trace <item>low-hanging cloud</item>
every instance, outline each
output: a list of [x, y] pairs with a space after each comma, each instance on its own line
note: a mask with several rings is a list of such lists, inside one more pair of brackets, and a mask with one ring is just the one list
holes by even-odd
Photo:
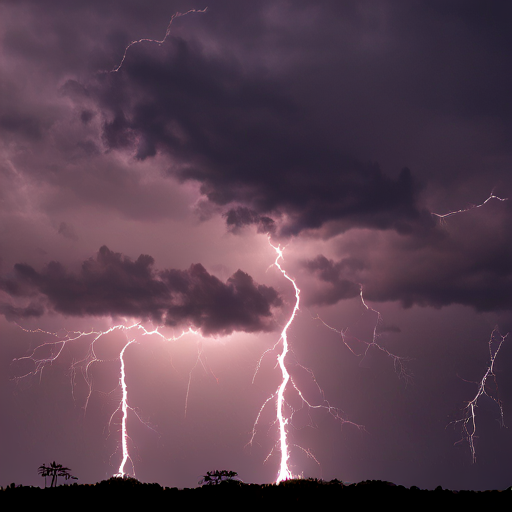
[[190, 327], [201, 330], [204, 335], [226, 335], [236, 332], [266, 332], [277, 328], [272, 310], [282, 305], [281, 299], [274, 288], [255, 283], [253, 278], [239, 269], [224, 283], [210, 273], [200, 264], [192, 264], [188, 270], [169, 269], [158, 271], [153, 268], [154, 260], [150, 255], [141, 255], [134, 261], [103, 246], [95, 257], [83, 262], [79, 273], [68, 272], [60, 262], [50, 262], [40, 273], [27, 264], [15, 264], [13, 277], [0, 279], [0, 289], [14, 298], [30, 299], [30, 305], [26, 307], [15, 306], [9, 303], [2, 303], [0, 310], [8, 319], [39, 316], [50, 311], [72, 316], [121, 316], [149, 320], [159, 325]]
[[352, 298], [360, 294], [360, 285], [352, 280], [343, 277], [343, 272], [345, 268], [360, 269], [363, 265], [361, 261], [346, 259], [336, 262], [328, 259], [322, 255], [318, 255], [315, 259], [302, 262], [303, 267], [310, 273], [315, 275], [321, 281], [329, 283], [329, 287], [308, 297], [306, 302], [310, 305], [332, 305], [344, 299]]
[[[351, 256], [337, 261], [319, 255], [313, 259], [302, 262], [303, 270], [327, 285], [308, 299], [314, 305], [333, 304], [354, 295], [356, 283], [363, 284], [365, 298], [377, 302], [398, 301], [405, 307], [417, 305], [438, 308], [455, 304], [468, 306], [477, 311], [506, 311], [512, 309], [512, 241], [510, 237], [510, 205], [502, 203], [493, 209], [465, 214], [445, 230], [441, 225], [427, 238], [402, 238], [395, 235], [373, 237], [353, 250]], [[486, 213], [494, 224], [488, 223], [485, 219]]]

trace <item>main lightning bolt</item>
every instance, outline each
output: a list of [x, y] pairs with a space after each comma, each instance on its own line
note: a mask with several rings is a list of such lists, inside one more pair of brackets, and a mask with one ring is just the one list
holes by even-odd
[[269, 242], [277, 254], [274, 264], [288, 281], [292, 283], [295, 293], [295, 304], [289, 319], [281, 333], [280, 341], [282, 341], [282, 350], [277, 359], [282, 375], [282, 382], [278, 389], [277, 398], [277, 417], [279, 428], [280, 449], [281, 457], [280, 469], [277, 478], [276, 483], [292, 478], [293, 476], [288, 466], [289, 454], [287, 439], [287, 432], [286, 427], [289, 419], [285, 417], [284, 406], [285, 406], [284, 393], [290, 377], [285, 364], [285, 359], [288, 353], [288, 340], [287, 333], [299, 309], [300, 297], [300, 291], [295, 282], [286, 272], [282, 267], [279, 260], [283, 259], [283, 254], [282, 249], [278, 246], [274, 246]]
[[[258, 372], [262, 361], [266, 354], [275, 350], [280, 346], [280, 351], [277, 357], [277, 365], [281, 373], [281, 382], [275, 393], [268, 397], [261, 407], [255, 420], [251, 438], [248, 444], [252, 444], [256, 433], [256, 429], [262, 413], [267, 404], [276, 399], [276, 418], [275, 422], [278, 426], [278, 444], [280, 455], [280, 465], [276, 480], [276, 484], [295, 477], [290, 468], [289, 462], [290, 456], [290, 449], [288, 441], [288, 428], [291, 423], [294, 412], [286, 401], [285, 394], [289, 385], [298, 395], [303, 404], [312, 409], [324, 409], [342, 424], [348, 423], [359, 429], [365, 428], [343, 418], [340, 410], [328, 403], [312, 371], [304, 366], [298, 365], [309, 373], [323, 399], [322, 404], [313, 404], [307, 400], [302, 392], [294, 382], [286, 366], [286, 359], [290, 351], [290, 344], [288, 338], [288, 332], [299, 310], [300, 302], [300, 291], [294, 279], [286, 272], [281, 263], [284, 259], [283, 250], [280, 246], [274, 246], [269, 239], [269, 243], [276, 253], [276, 257], [273, 265], [277, 268], [284, 278], [292, 284], [294, 290], [295, 300], [291, 314], [283, 329], [279, 338], [272, 348], [264, 352], [257, 364], [253, 380]], [[309, 457], [318, 462], [312, 453], [306, 449], [298, 447], [306, 453]], [[273, 452], [273, 450], [267, 456], [267, 460]]]
[[128, 346], [136, 340], [132, 339], [124, 346], [120, 353], [120, 360], [121, 364], [120, 375], [120, 383], [122, 390], [122, 397], [120, 407], [122, 411], [121, 437], [122, 453], [122, 460], [117, 473], [115, 477], [123, 477], [126, 475], [125, 470], [125, 464], [129, 458], [132, 467], [133, 472], [134, 468], [133, 462], [129, 455], [128, 446], [128, 437], [126, 424], [128, 412], [128, 401], [126, 381], [125, 376], [126, 378], [124, 354]]

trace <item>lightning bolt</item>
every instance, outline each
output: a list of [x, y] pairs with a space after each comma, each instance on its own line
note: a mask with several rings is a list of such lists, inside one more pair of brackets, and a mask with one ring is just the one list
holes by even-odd
[[[496, 326], [491, 333], [488, 344], [490, 362], [481, 380], [477, 384], [477, 392], [473, 399], [469, 401], [464, 409], [464, 415], [462, 419], [454, 421], [449, 424], [461, 424], [462, 435], [462, 439], [455, 444], [465, 441], [469, 444], [473, 464], [476, 462], [476, 451], [475, 447], [476, 429], [476, 411], [478, 403], [483, 396], [490, 398], [496, 405], [499, 411], [500, 417], [500, 425], [504, 427], [504, 420], [503, 405], [498, 396], [498, 387], [494, 370], [495, 360], [508, 334], [501, 335], [497, 326]], [[492, 380], [494, 391], [492, 394], [489, 390], [488, 380]], [[496, 350], [492, 349], [495, 344]]]
[[129, 406], [128, 403], [125, 366], [124, 358], [124, 354], [128, 346], [136, 341], [132, 339], [124, 346], [120, 353], [120, 360], [121, 364], [120, 375], [120, 383], [122, 390], [122, 397], [120, 407], [122, 411], [121, 437], [122, 451], [122, 460], [117, 473], [113, 476], [120, 477], [125, 477], [125, 465], [128, 459], [132, 466], [133, 473], [135, 474], [133, 462], [129, 455], [128, 446], [128, 437], [126, 424]]
[[126, 58], [128, 52], [131, 47], [137, 44], [145, 42], [155, 43], [159, 45], [162, 45], [170, 35], [171, 27], [172, 24], [175, 19], [180, 17], [185, 16], [191, 13], [204, 13], [207, 11], [207, 7], [201, 10], [193, 9], [183, 13], [178, 12], [173, 15], [170, 20], [168, 24], [166, 32], [162, 40], [151, 39], [147, 38], [143, 38], [130, 42], [125, 49], [123, 56], [119, 64], [110, 71], [112, 73], [117, 73], [121, 68]]
[[292, 478], [293, 476], [288, 466], [289, 456], [289, 452], [287, 440], [287, 427], [288, 420], [285, 416], [284, 405], [285, 407], [284, 393], [288, 384], [290, 377], [285, 364], [285, 359], [289, 350], [287, 333], [299, 309], [300, 299], [300, 291], [295, 282], [281, 266], [279, 260], [283, 260], [283, 253], [280, 247], [273, 246], [269, 241], [270, 244], [276, 252], [277, 255], [274, 264], [288, 281], [292, 283], [295, 293], [295, 304], [291, 315], [281, 333], [280, 341], [282, 341], [282, 350], [277, 359], [282, 376], [282, 381], [277, 393], [277, 419], [279, 427], [279, 434], [281, 459], [280, 468], [276, 483]]
[[[509, 333], [502, 335], [496, 325], [490, 335], [488, 344], [490, 361], [485, 373], [478, 385], [477, 392], [473, 399], [469, 401], [464, 409], [464, 413], [463, 418], [449, 423], [449, 425], [461, 423], [462, 427], [462, 439], [455, 444], [465, 441], [468, 442], [472, 458], [472, 462], [476, 463], [476, 451], [475, 447], [476, 429], [476, 411], [478, 403], [483, 396], [486, 396], [495, 402], [499, 410], [500, 418], [500, 425], [504, 427], [504, 420], [503, 405], [501, 401], [498, 397], [498, 388], [494, 368], [495, 360], [505, 340]], [[438, 217], [443, 223], [446, 218], [451, 216], [467, 212], [474, 209], [483, 207], [493, 199], [501, 202], [505, 202], [509, 199], [496, 196], [492, 190], [487, 199], [480, 204], [476, 205], [472, 204], [465, 208], [453, 211], [443, 214], [432, 213], [432, 215]], [[491, 395], [488, 391], [487, 379], [492, 379], [494, 384], [495, 396]], [[493, 352], [493, 340], [500, 338], [495, 350]]]
[[[155, 431], [148, 423], [143, 420], [135, 409], [129, 406], [126, 379], [125, 353], [130, 345], [137, 342], [135, 337], [127, 337], [132, 332], [138, 332], [143, 336], [158, 336], [162, 341], [169, 342], [176, 341], [188, 334], [201, 335], [190, 327], [177, 336], [168, 337], [161, 333], [158, 327], [150, 330], [139, 323], [130, 325], [119, 324], [102, 331], [69, 331], [51, 332], [40, 329], [30, 330], [17, 325], [23, 331], [29, 333], [42, 333], [59, 339], [55, 341], [45, 342], [36, 347], [29, 355], [14, 359], [12, 362], [30, 360], [34, 365], [34, 370], [15, 377], [16, 381], [32, 376], [38, 376], [41, 383], [44, 369], [56, 361], [61, 356], [66, 345], [92, 336], [87, 353], [81, 360], [73, 362], [70, 369], [72, 375], [71, 382], [73, 399], [75, 397], [76, 375], [81, 373], [88, 389], [83, 408], [85, 416], [93, 390], [91, 371], [92, 365], [106, 361], [99, 358], [96, 353], [96, 344], [107, 335], [116, 331], [124, 332], [127, 340], [119, 354], [120, 368], [119, 387], [122, 391], [118, 406], [112, 414], [109, 421], [109, 428], [113, 424], [116, 416], [121, 413], [120, 429], [121, 462], [117, 471], [113, 476], [118, 477], [127, 476], [126, 465], [129, 461], [131, 468], [131, 473], [135, 478], [135, 470], [133, 461], [129, 453], [129, 445], [130, 438], [128, 434], [127, 421], [129, 413], [133, 413], [142, 424]], [[202, 350], [199, 346], [196, 362], [190, 372], [185, 401], [185, 416], [189, 396], [192, 373], [200, 362], [205, 370], [207, 369], [202, 357]]]
[[432, 213], [432, 215], [438, 218], [443, 222], [447, 218], [454, 215], [467, 212], [474, 209], [480, 208], [484, 206], [493, 199], [498, 201], [503, 202], [508, 200], [508, 198], [502, 198], [494, 194], [494, 191], [492, 191], [487, 199], [482, 203], [477, 205], [471, 204], [464, 208], [457, 210], [451, 211], [445, 214]]
[[[279, 470], [276, 479], [276, 484], [297, 477], [291, 471], [289, 462], [290, 456], [290, 449], [288, 439], [288, 426], [292, 423], [294, 411], [287, 402], [285, 398], [286, 389], [290, 386], [297, 393], [302, 403], [312, 409], [323, 409], [327, 411], [342, 424], [348, 423], [359, 429], [365, 429], [361, 426], [345, 419], [339, 409], [329, 404], [312, 371], [301, 365], [297, 365], [309, 373], [323, 399], [322, 404], [313, 404], [307, 400], [302, 392], [294, 382], [286, 366], [286, 359], [291, 350], [288, 338], [288, 332], [299, 310], [300, 302], [300, 291], [294, 279], [286, 272], [281, 263], [284, 259], [283, 250], [280, 246], [274, 246], [268, 237], [269, 245], [275, 250], [276, 258], [273, 264], [283, 276], [287, 280], [292, 284], [295, 296], [295, 302], [292, 312], [281, 333], [280, 337], [273, 347], [264, 352], [257, 364], [253, 378], [253, 382], [260, 368], [263, 359], [265, 355], [280, 348], [276, 364], [281, 373], [281, 382], [276, 391], [266, 399], [259, 411], [253, 426], [252, 435], [248, 445], [252, 444], [256, 434], [256, 430], [263, 411], [267, 405], [274, 400], [276, 401], [276, 423], [278, 427], [278, 443], [280, 458]], [[302, 447], [297, 447], [303, 451], [318, 464], [317, 460], [310, 451]], [[274, 449], [271, 450], [265, 461], [272, 455]]]
[[[495, 360], [503, 343], [508, 335], [500, 335], [497, 325], [492, 332], [489, 342], [489, 350], [490, 362], [482, 379], [478, 384], [477, 393], [473, 399], [467, 403], [463, 418], [449, 424], [462, 424], [462, 439], [458, 442], [467, 441], [470, 447], [473, 463], [476, 459], [475, 445], [476, 425], [476, 409], [479, 401], [484, 395], [492, 399], [498, 407], [500, 415], [500, 424], [504, 426], [503, 413], [503, 405], [497, 394], [498, 389], [494, 369]], [[407, 367], [408, 358], [398, 356], [392, 353], [378, 343], [379, 333], [379, 326], [383, 321], [381, 313], [367, 303], [363, 294], [363, 285], [360, 283], [360, 300], [366, 310], [375, 314], [376, 319], [373, 330], [372, 340], [368, 342], [348, 335], [348, 330], [339, 330], [329, 325], [318, 315], [314, 318], [321, 322], [324, 326], [340, 335], [345, 346], [355, 355], [365, 357], [372, 348], [378, 349], [392, 359], [394, 368], [399, 377], [408, 382], [412, 377]], [[443, 223], [449, 217], [483, 207], [492, 200], [503, 202], [509, 199], [496, 196], [493, 190], [484, 202], [476, 205], [472, 204], [465, 208], [451, 211], [445, 214], [431, 213]], [[353, 340], [366, 346], [362, 352], [358, 352], [353, 345]], [[488, 389], [488, 382], [491, 378], [494, 384], [495, 394], [491, 395]], [[493, 340], [500, 338], [497, 348], [493, 351]], [[282, 251], [278, 254], [282, 257]], [[281, 267], [277, 267], [282, 271]]]
[[[371, 349], [376, 349], [383, 353], [391, 359], [396, 373], [400, 378], [407, 382], [411, 381], [412, 375], [408, 368], [407, 364], [409, 358], [394, 354], [378, 343], [379, 333], [379, 325], [383, 324], [383, 319], [381, 313], [370, 306], [366, 301], [363, 294], [363, 287], [360, 283], [360, 299], [362, 304], [366, 310], [374, 314], [376, 318], [373, 329], [372, 340], [368, 342], [352, 336], [348, 334], [348, 329], [343, 330], [339, 330], [326, 323], [319, 315], [314, 318], [318, 320], [329, 329], [339, 334], [345, 346], [349, 349], [352, 354], [363, 359], [366, 357]], [[361, 344], [365, 346], [362, 352], [356, 351], [355, 344]]]

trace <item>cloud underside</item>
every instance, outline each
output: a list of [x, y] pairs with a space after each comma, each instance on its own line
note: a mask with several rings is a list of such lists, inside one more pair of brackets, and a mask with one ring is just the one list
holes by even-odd
[[494, 226], [485, 233], [478, 231], [482, 226], [472, 225], [476, 236], [467, 237], [471, 223], [459, 233], [439, 230], [427, 239], [399, 240], [395, 237], [384, 242], [375, 240], [366, 245], [373, 247], [371, 251], [353, 251], [351, 256], [338, 260], [330, 259], [322, 255], [302, 262], [302, 269], [321, 283], [321, 287], [307, 297], [306, 301], [311, 305], [331, 305], [358, 295], [362, 285], [366, 299], [379, 302], [398, 301], [406, 308], [414, 305], [438, 308], [455, 304], [471, 307], [477, 311], [506, 311], [512, 309], [512, 242], [509, 237], [510, 223], [496, 216]]
[[149, 320], [158, 325], [199, 329], [204, 336], [226, 335], [236, 332], [263, 332], [275, 330], [276, 325], [272, 310], [281, 306], [282, 302], [276, 291], [271, 287], [256, 284], [249, 275], [239, 270], [224, 283], [210, 273], [200, 264], [192, 264], [188, 270], [169, 269], [160, 271], [153, 269], [154, 258], [142, 254], [135, 262], [102, 246], [96, 257], [84, 261], [79, 274], [69, 273], [59, 262], [51, 262], [40, 272], [26, 264], [16, 264], [14, 270], [14, 277], [0, 280], [0, 288], [14, 299], [30, 300], [30, 305], [22, 307], [5, 302], [0, 305], [0, 311], [9, 319], [40, 316], [49, 311], [77, 317], [100, 316], [129, 317], [144, 320]]

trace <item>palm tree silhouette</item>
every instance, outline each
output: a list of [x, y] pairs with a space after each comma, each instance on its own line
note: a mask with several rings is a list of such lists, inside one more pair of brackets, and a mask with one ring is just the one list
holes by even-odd
[[73, 476], [69, 473], [70, 468], [64, 467], [60, 464], [56, 464], [54, 460], [50, 465], [47, 466], [44, 464], [38, 467], [38, 473], [45, 478], [45, 489], [47, 481], [46, 477], [51, 475], [51, 483], [50, 487], [56, 487], [57, 483], [58, 477], [63, 477], [67, 480], [71, 478], [72, 479], [77, 479], [77, 477]]

